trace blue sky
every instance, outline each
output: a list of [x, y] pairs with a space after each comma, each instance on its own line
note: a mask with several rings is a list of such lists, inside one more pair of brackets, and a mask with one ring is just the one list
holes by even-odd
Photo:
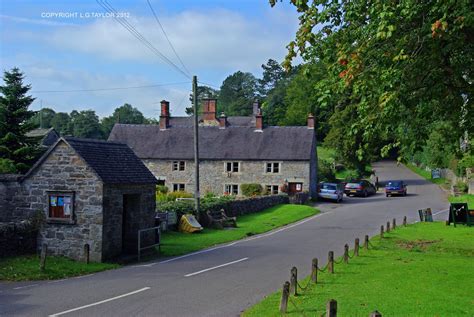
[[[0, 64], [2, 71], [17, 66], [26, 74], [26, 82], [32, 85], [31, 94], [37, 98], [32, 107], [35, 111], [42, 105], [60, 111], [94, 109], [100, 117], [110, 115], [115, 108], [127, 102], [136, 107], [148, 117], [157, 117], [159, 100], [170, 100], [172, 115], [184, 115], [191, 87], [191, 81], [160, 59], [134, 37], [113, 18], [101, 16], [106, 12], [95, 0], [77, 1], [44, 1], [40, 0], [18, 1], [0, 0]], [[272, 8], [265, 0], [211, 1], [149, 0], [168, 36], [185, 65], [200, 81], [217, 86], [229, 75], [238, 70], [251, 72], [257, 77], [261, 77], [261, 65], [271, 58], [281, 61], [287, 52], [285, 47], [294, 36], [298, 23], [297, 14], [294, 8], [285, 1]], [[157, 49], [176, 64], [180, 66], [151, 12], [146, 0], [129, 1], [107, 0], [119, 12]], [[56, 93], [39, 91], [48, 91], [146, 86], [156, 84], [168, 84], [160, 87], [121, 90]]]

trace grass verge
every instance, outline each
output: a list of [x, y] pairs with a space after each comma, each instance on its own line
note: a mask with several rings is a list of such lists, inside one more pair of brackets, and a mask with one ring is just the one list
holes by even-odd
[[289, 205], [279, 205], [258, 213], [241, 216], [237, 219], [237, 228], [221, 230], [211, 229], [204, 229], [201, 233], [190, 234], [170, 231], [162, 234], [161, 256], [173, 256], [180, 255], [196, 251], [222, 243], [238, 240], [249, 236], [266, 232], [271, 230], [319, 213], [318, 210], [306, 205]]
[[432, 179], [431, 176], [431, 172], [425, 170], [414, 165], [414, 164], [409, 163], [405, 165], [407, 167], [412, 171], [417, 174], [429, 181], [435, 184], [437, 184], [441, 186], [446, 189], [449, 189], [450, 183], [444, 178]]
[[454, 203], [468, 203], [468, 207], [471, 209], [474, 209], [474, 195], [472, 194], [463, 194], [465, 195], [457, 196], [451, 196], [448, 198], [449, 202]]
[[[311, 286], [291, 301], [296, 304], [297, 310], [293, 304], [289, 303], [288, 316], [319, 316], [323, 314], [328, 300], [337, 299], [338, 315], [345, 316], [367, 316], [376, 309], [385, 316], [474, 316], [474, 276], [471, 272], [474, 254], [474, 228], [463, 226], [447, 226], [443, 223], [419, 223], [405, 227], [400, 227], [386, 235], [384, 239], [372, 238], [369, 251], [361, 250], [360, 256], [349, 260], [349, 264], [335, 264], [335, 274], [318, 273], [319, 284]], [[281, 292], [276, 292], [246, 311], [242, 316], [281, 316], [278, 309]], [[308, 279], [298, 282], [303, 286], [307, 284]]]
[[0, 260], [0, 280], [18, 281], [31, 280], [48, 280], [59, 279], [93, 273], [110, 269], [118, 268], [121, 265], [108, 263], [97, 263], [93, 262], [86, 264], [82, 262], [78, 262], [64, 257], [54, 256], [48, 256], [46, 260], [46, 264], [44, 272], [41, 272], [39, 266], [40, 260], [39, 256], [33, 255], [25, 255], [5, 258]]

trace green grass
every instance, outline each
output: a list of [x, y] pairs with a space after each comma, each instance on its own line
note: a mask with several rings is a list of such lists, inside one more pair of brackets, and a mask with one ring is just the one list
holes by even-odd
[[[473, 272], [474, 246], [474, 228], [463, 226], [447, 226], [443, 223], [420, 223], [397, 229], [386, 235], [385, 239], [371, 238], [371, 248], [367, 251], [361, 250], [361, 256], [349, 260], [349, 264], [335, 264], [335, 274], [319, 273], [319, 284], [311, 286], [299, 296], [293, 297], [293, 301], [299, 309], [303, 310], [305, 316], [321, 316], [329, 299], [337, 300], [339, 316], [369, 316], [370, 312], [377, 310], [384, 316], [474, 316], [474, 276]], [[246, 316], [280, 316], [278, 309], [281, 292], [276, 292], [251, 308], [242, 315]], [[302, 316], [290, 302], [288, 316]], [[299, 283], [305, 287], [308, 278]]]
[[451, 196], [447, 199], [451, 202], [454, 203], [468, 203], [468, 207], [471, 209], [474, 209], [474, 195], [472, 194], [465, 194], [460, 196], [454, 197], [456, 196]]
[[285, 225], [319, 213], [319, 211], [310, 206], [300, 205], [279, 205], [257, 213], [237, 217], [237, 228], [220, 230], [214, 229], [205, 229], [201, 232], [192, 234], [175, 232], [171, 231], [166, 232], [162, 235], [161, 256], [173, 256], [180, 255], [199, 250], [215, 245], [244, 238], [253, 235], [266, 232]]
[[405, 165], [414, 172], [429, 181], [435, 184], [437, 184], [445, 188], [449, 188], [449, 182], [444, 178], [432, 179], [431, 176], [431, 172], [424, 169], [418, 167], [413, 164], [410, 163]]
[[0, 280], [20, 281], [25, 280], [45, 280], [60, 279], [74, 276], [83, 275], [110, 269], [118, 268], [119, 264], [103, 263], [97, 263], [93, 262], [86, 264], [82, 262], [78, 262], [64, 257], [54, 256], [48, 256], [46, 262], [45, 271], [41, 272], [39, 267], [40, 259], [37, 255], [27, 255], [25, 256], [18, 256], [5, 258], [0, 260]]

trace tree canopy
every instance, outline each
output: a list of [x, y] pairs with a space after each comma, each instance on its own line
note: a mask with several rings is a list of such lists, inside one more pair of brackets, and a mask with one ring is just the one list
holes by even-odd
[[252, 114], [252, 106], [257, 94], [257, 80], [251, 73], [245, 72], [237, 71], [225, 79], [220, 89], [220, 102], [218, 103], [219, 111], [224, 111], [227, 116], [247, 116]]

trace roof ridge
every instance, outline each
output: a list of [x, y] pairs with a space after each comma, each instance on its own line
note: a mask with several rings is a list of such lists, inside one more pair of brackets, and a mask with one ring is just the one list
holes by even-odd
[[112, 141], [97, 139], [82, 138], [76, 137], [63, 137], [67, 142], [71, 141], [75, 142], [86, 143], [98, 143], [102, 144], [121, 145], [126, 145], [125, 143], [116, 141]]

